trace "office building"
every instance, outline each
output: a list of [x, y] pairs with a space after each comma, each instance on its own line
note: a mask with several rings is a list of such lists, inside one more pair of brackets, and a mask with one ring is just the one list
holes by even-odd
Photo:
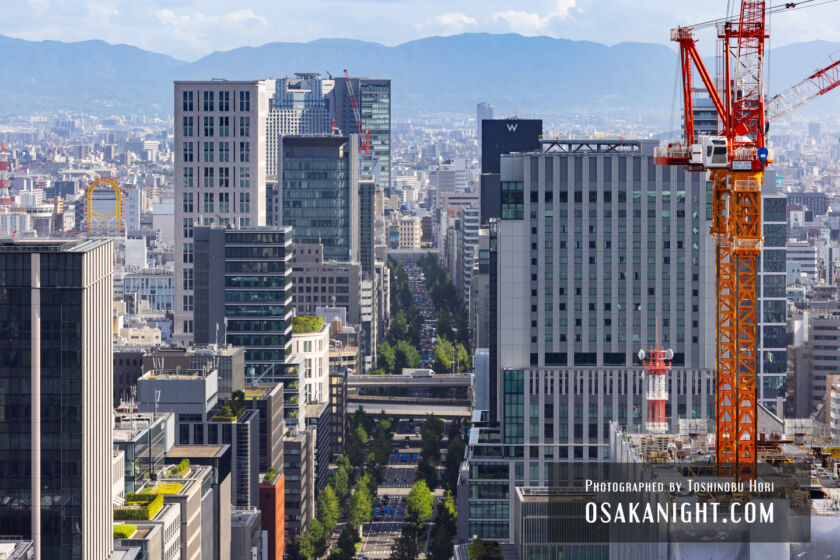
[[195, 339], [197, 343], [224, 342], [245, 348], [245, 380], [249, 382], [260, 381], [284, 381], [284, 367], [286, 352], [290, 344], [292, 307], [291, 227], [265, 227], [232, 229], [210, 228], [195, 228], [195, 274], [196, 282]]
[[358, 135], [344, 136], [286, 136], [281, 139], [279, 170], [279, 200], [276, 204], [281, 216], [273, 222], [292, 227], [292, 235], [296, 243], [319, 243], [324, 245], [324, 260], [359, 262], [360, 241], [359, 170]]
[[0, 369], [3, 373], [0, 391], [3, 400], [0, 445], [0, 493], [5, 497], [0, 506], [0, 523], [5, 534], [17, 535], [32, 541], [36, 557], [98, 560], [109, 557], [114, 547], [111, 526], [112, 481], [111, 418], [113, 371], [111, 328], [113, 251], [110, 240], [76, 241], [0, 242], [0, 326]]
[[479, 413], [471, 438], [464, 489], [470, 496], [469, 534], [509, 542], [513, 529], [509, 508], [516, 486], [546, 486], [549, 465], [558, 462], [597, 462], [609, 460], [609, 421], [615, 421], [633, 431], [643, 430], [648, 412], [641, 390], [644, 372], [633, 360], [638, 350], [658, 343], [674, 350], [666, 415], [674, 431], [680, 419], [710, 420], [714, 409], [714, 244], [707, 234], [712, 211], [706, 204], [707, 183], [703, 177], [680, 169], [653, 165], [653, 140], [554, 140], [538, 152], [501, 156], [501, 219], [490, 223], [490, 303], [489, 412]]
[[231, 515], [231, 558], [263, 558], [263, 552], [261, 532], [262, 532], [261, 511], [257, 508], [233, 508]]
[[787, 194], [787, 205], [801, 205], [812, 212], [814, 216], [825, 215], [828, 211], [828, 196], [823, 192], [806, 192], [792, 192]]
[[184, 487], [176, 494], [165, 496], [165, 503], [178, 504], [181, 510], [181, 523], [182, 551], [188, 551], [188, 555], [181, 557], [193, 560], [236, 560], [231, 557], [231, 475], [232, 461], [230, 445], [206, 445], [175, 445], [167, 456], [173, 467], [185, 459], [189, 460], [189, 468], [185, 471], [171, 475], [179, 482], [184, 483]]
[[175, 442], [175, 414], [170, 412], [157, 414], [127, 411], [115, 413], [113, 436], [113, 448], [124, 453], [123, 467], [124, 492], [135, 493], [162, 468], [168, 454]]
[[[391, 79], [369, 78], [350, 78], [349, 85], [356, 96], [362, 122], [362, 130], [370, 133], [369, 153], [362, 154], [360, 168], [363, 177], [374, 177], [380, 190], [390, 194], [391, 186]], [[335, 83], [334, 98], [335, 113], [333, 117], [336, 121], [338, 127], [345, 135], [358, 130], [350, 99], [347, 79], [336, 79]]]
[[396, 219], [396, 225], [398, 233], [397, 240], [397, 244], [392, 248], [407, 250], [415, 250], [421, 248], [421, 241], [422, 231], [420, 218], [415, 216], [401, 216]]
[[283, 560], [285, 545], [285, 493], [285, 475], [281, 468], [281, 471], [266, 472], [259, 486], [259, 494], [262, 530], [266, 532], [267, 540], [265, 548], [267, 560]]
[[775, 173], [767, 172], [762, 190], [762, 227], [763, 243], [759, 269], [758, 300], [759, 318], [757, 348], [758, 402], [780, 415], [782, 411], [776, 411], [777, 398], [785, 395], [785, 376], [787, 364], [786, 348], [787, 344], [786, 331], [787, 312], [786, 285], [786, 246], [787, 242], [786, 211], [786, 197], [776, 186]]
[[138, 271], [127, 272], [123, 278], [123, 294], [134, 294], [137, 300], [146, 301], [152, 310], [165, 311], [172, 311], [174, 307], [174, 274], [172, 270], [158, 269], [147, 269]]
[[469, 315], [470, 329], [473, 334], [473, 348], [489, 348], [490, 279], [489, 272], [490, 262], [490, 233], [488, 228], [479, 228], [478, 243], [476, 249], [477, 253], [472, 272], [472, 280], [470, 286], [470, 311]]
[[324, 261], [324, 245], [295, 243], [292, 248], [292, 261], [294, 292], [294, 306], [298, 316], [314, 316], [318, 307], [339, 307], [346, 310], [345, 319], [351, 324], [361, 324], [361, 309], [360, 294], [362, 278], [361, 266], [357, 263]]
[[[336, 83], [331, 79], [321, 79], [318, 73], [296, 73], [294, 78], [282, 78], [274, 81], [274, 92], [269, 101], [269, 111], [267, 115], [267, 178], [276, 183], [278, 175], [279, 144], [281, 137], [291, 135], [328, 135], [332, 130], [332, 110], [331, 95]], [[355, 132], [355, 127], [347, 132]]]
[[294, 540], [308, 525], [315, 515], [315, 432], [311, 429], [303, 429], [289, 432], [284, 439], [284, 458], [283, 473], [285, 477], [285, 530], [287, 542]]
[[274, 81], [213, 81], [176, 81], [174, 85], [175, 130], [174, 185], [175, 194], [174, 215], [175, 222], [174, 243], [177, 252], [175, 260], [175, 339], [180, 343], [193, 341], [194, 325], [193, 321], [195, 277], [193, 227], [223, 225], [235, 228], [266, 225], [266, 118], [270, 95], [274, 89]]
[[220, 398], [229, 398], [234, 390], [244, 388], [245, 352], [242, 347], [215, 343], [194, 345], [185, 348], [181, 347], [164, 347], [147, 349], [142, 358], [142, 373], [155, 370], [194, 370], [209, 371], [215, 369], [218, 377], [217, 391]]
[[[280, 175], [281, 161], [277, 155], [281, 137], [299, 135], [326, 135], [338, 131], [346, 135], [358, 133], [359, 128], [351, 102], [346, 78], [322, 78], [319, 73], [296, 73], [294, 78], [275, 79], [267, 119], [268, 144], [267, 175], [271, 181], [277, 181]], [[362, 154], [361, 172], [363, 176], [375, 178], [380, 189], [391, 190], [390, 151], [390, 122], [391, 118], [390, 83], [389, 79], [351, 78], [350, 85], [356, 97], [362, 123], [362, 130], [370, 133], [369, 153]]]
[[494, 115], [494, 110], [493, 105], [483, 102], [477, 104], [476, 121], [476, 137], [480, 144], [482, 137], [482, 121], [487, 120], [492, 120]]
[[501, 191], [499, 175], [501, 155], [516, 152], [529, 152], [541, 149], [540, 139], [543, 133], [543, 125], [541, 120], [515, 119], [489, 120], [483, 124], [481, 140], [481, 178], [480, 182], [481, 204], [481, 224], [487, 224], [491, 218], [501, 218]]
[[788, 240], [786, 244], [786, 279], [787, 285], [799, 284], [812, 285], [816, 283], [819, 278], [818, 255], [817, 247], [813, 245], [808, 241], [800, 241]]

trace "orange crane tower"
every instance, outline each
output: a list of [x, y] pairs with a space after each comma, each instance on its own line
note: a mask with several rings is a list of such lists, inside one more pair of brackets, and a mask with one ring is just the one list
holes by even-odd
[[[840, 85], [840, 61], [818, 71], [807, 79], [765, 103], [764, 78], [765, 46], [769, 36], [766, 21], [768, 7], [765, 1], [742, 0], [738, 17], [719, 21], [718, 28], [722, 66], [716, 87], [697, 50], [692, 27], [680, 27], [671, 31], [671, 39], [679, 44], [684, 98], [685, 144], [673, 144], [657, 150], [654, 162], [661, 165], [681, 165], [692, 171], [706, 171], [713, 186], [713, 217], [710, 232], [715, 241], [716, 275], [716, 464], [721, 475], [732, 475], [739, 479], [753, 477], [756, 462], [757, 310], [756, 286], [761, 239], [761, 191], [764, 169], [771, 161], [766, 139], [768, 123]], [[717, 110], [720, 125], [719, 136], [705, 137], [696, 144], [693, 115], [692, 80], [695, 69]]]

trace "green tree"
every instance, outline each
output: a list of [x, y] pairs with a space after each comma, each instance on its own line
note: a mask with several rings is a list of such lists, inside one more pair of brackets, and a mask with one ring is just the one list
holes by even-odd
[[396, 339], [400, 339], [405, 332], [407, 327], [407, 321], [406, 316], [402, 309], [400, 309], [392, 316], [390, 329], [391, 328], [392, 335]]
[[[447, 309], [443, 308], [438, 318], [436, 329], [438, 338], [442, 337], [450, 341], [453, 337], [452, 322]], [[451, 357], [451, 350], [450, 355]]]
[[408, 342], [404, 340], [397, 341], [395, 352], [395, 367], [393, 371], [398, 374], [405, 368], [413, 368], [420, 364], [420, 355], [418, 350]]
[[367, 484], [360, 482], [355, 492], [351, 495], [349, 507], [349, 518], [352, 523], [357, 526], [361, 526], [370, 519], [372, 505], [372, 499]]
[[366, 430], [363, 425], [357, 425], [354, 430], [352, 430], [348, 439], [347, 447], [348, 451], [348, 457], [352, 466], [359, 467], [363, 464], [365, 455], [364, 454], [364, 450], [369, 440]]
[[438, 475], [436, 467], [428, 460], [421, 460], [416, 471], [415, 480], [424, 481], [429, 489], [435, 489], [438, 485]]
[[429, 488], [424, 480], [418, 480], [413, 485], [406, 499], [406, 516], [409, 522], [413, 523], [419, 527], [432, 518], [434, 503], [433, 497]]
[[377, 348], [377, 366], [384, 369], [386, 373], [394, 373], [395, 371], [396, 358], [394, 349], [388, 341], [383, 341]]
[[346, 468], [343, 464], [340, 464], [331, 477], [330, 484], [339, 502], [340, 503], [344, 503], [349, 493], [349, 461]]
[[469, 354], [466, 349], [463, 345], [459, 343], [456, 348], [457, 364], [457, 369], [459, 373], [468, 372], [471, 368], [471, 360]]
[[410, 526], [406, 526], [395, 542], [390, 556], [390, 560], [417, 560], [419, 553], [417, 530]]
[[324, 529], [320, 521], [316, 518], [311, 520], [306, 530], [300, 538], [300, 554], [308, 560], [313, 560], [321, 556], [325, 551], [326, 545], [326, 541]]
[[328, 486], [318, 495], [317, 512], [317, 516], [323, 527], [325, 533], [330, 534], [336, 527], [341, 511], [338, 498], [332, 486]]
[[355, 544], [361, 541], [357, 527], [348, 522], [344, 526], [338, 538], [337, 545], [338, 556], [336, 560], [352, 560], [356, 554]]
[[453, 348], [452, 345], [445, 337], [438, 335], [435, 342], [434, 352], [433, 356], [434, 360], [433, 365], [433, 370], [437, 373], [451, 373], [452, 369]]
[[452, 557], [453, 541], [453, 534], [441, 526], [436, 526], [433, 537], [430, 539], [429, 548], [427, 556], [428, 560], [448, 560]]

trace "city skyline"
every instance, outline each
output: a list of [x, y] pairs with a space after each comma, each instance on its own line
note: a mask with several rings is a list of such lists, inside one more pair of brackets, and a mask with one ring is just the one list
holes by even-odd
[[[174, 5], [170, 0], [150, 0], [144, 3], [132, 3], [125, 0], [107, 3], [96, 0], [73, 2], [54, 0], [14, 0], [4, 7], [6, 17], [0, 29], [0, 35], [34, 41], [47, 40], [69, 42], [100, 40], [113, 44], [127, 44], [187, 61], [193, 61], [215, 52], [276, 42], [308, 42], [326, 38], [358, 39], [391, 46], [431, 36], [448, 36], [466, 32], [505, 33], [594, 41], [611, 45], [627, 42], [647, 42], [669, 44], [668, 27], [691, 25], [719, 18], [728, 5], [722, 0], [693, 5], [667, 4], [651, 0], [616, 3], [605, 11], [596, 0], [523, 0], [514, 6], [499, 0], [463, 0], [457, 3], [419, 2], [412, 0], [319, 0], [298, 4], [276, 4], [262, 0], [241, 1], [236, 8], [217, 0], [200, 3], [192, 0]], [[795, 12], [772, 17], [774, 47], [820, 38], [827, 41], [840, 41], [840, 30], [829, 23], [840, 16], [840, 5], [815, 4], [820, 10], [799, 9]], [[627, 26], [626, 21], [636, 21], [635, 25]]]

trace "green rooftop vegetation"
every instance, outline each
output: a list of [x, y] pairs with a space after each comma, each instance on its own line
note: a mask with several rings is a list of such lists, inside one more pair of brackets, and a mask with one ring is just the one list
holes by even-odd
[[118, 524], [113, 526], [113, 538], [118, 539], [122, 539], [131, 537], [136, 531], [137, 527], [133, 525], [129, 524]]
[[271, 484], [275, 482], [277, 475], [275, 468], [271, 468], [264, 474], [263, 481], [264, 484]]
[[232, 398], [228, 401], [220, 405], [217, 409], [216, 414], [212, 417], [212, 421], [223, 421], [235, 422], [241, 414], [245, 412], [246, 408], [245, 404], [246, 398], [246, 393], [241, 390], [236, 390], [232, 392]]
[[475, 539], [472, 543], [467, 546], [467, 550], [470, 560], [504, 560], [504, 558], [500, 548], [497, 542], [489, 541], [483, 541], [480, 539]]
[[183, 483], [172, 482], [168, 483], [162, 482], [151, 486], [147, 487], [142, 490], [142, 494], [177, 494], [184, 487]]
[[323, 319], [319, 316], [302, 316], [302, 317], [293, 317], [293, 325], [292, 334], [303, 334], [320, 332], [323, 326]]
[[120, 521], [147, 520], [153, 519], [163, 506], [164, 501], [163, 494], [154, 494], [132, 493], [127, 495], [125, 505], [114, 509], [114, 520]]
[[170, 468], [168, 472], [169, 476], [181, 476], [189, 469], [190, 463], [189, 459], [185, 458], [180, 461], [176, 466]]

